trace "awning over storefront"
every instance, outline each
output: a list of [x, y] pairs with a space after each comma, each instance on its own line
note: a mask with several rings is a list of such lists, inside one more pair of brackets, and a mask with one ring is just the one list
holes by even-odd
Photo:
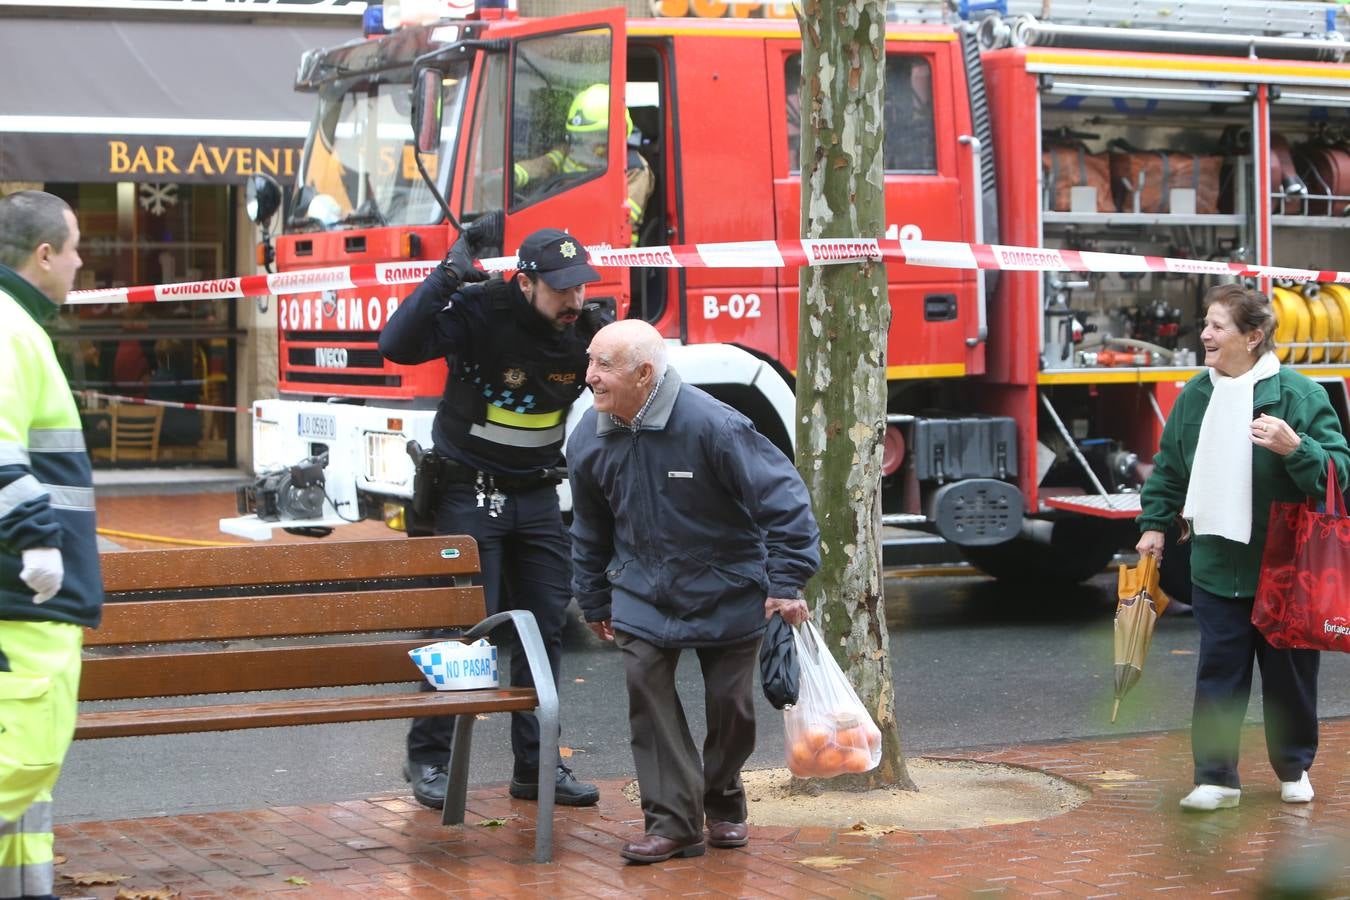
[[336, 45], [361, 36], [350, 24], [330, 27], [231, 23], [4, 18], [0, 20], [0, 85], [6, 86], [0, 105], [0, 181], [91, 182], [127, 181], [197, 183], [239, 182], [255, 170], [275, 175], [285, 183], [295, 173], [316, 97], [292, 91], [298, 62], [305, 49]]

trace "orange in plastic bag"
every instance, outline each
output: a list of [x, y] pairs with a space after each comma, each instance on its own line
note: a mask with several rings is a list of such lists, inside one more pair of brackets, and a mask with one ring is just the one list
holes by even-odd
[[881, 734], [832, 656], [825, 650], [823, 640], [813, 623], [808, 622], [794, 629], [800, 672], [799, 702], [784, 709], [787, 767], [795, 776], [828, 778], [843, 774], [868, 772], [880, 763]]

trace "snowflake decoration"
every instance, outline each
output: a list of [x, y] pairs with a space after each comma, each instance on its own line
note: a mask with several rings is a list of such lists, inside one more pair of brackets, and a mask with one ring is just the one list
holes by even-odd
[[176, 205], [178, 201], [177, 192], [179, 186], [175, 183], [155, 184], [143, 183], [139, 186], [139, 205], [153, 216], [162, 216], [168, 206]]

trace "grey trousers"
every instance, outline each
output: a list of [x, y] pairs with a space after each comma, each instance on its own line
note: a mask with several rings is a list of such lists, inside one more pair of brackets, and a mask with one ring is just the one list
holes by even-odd
[[744, 822], [746, 818], [746, 802], [739, 771], [754, 750], [755, 738], [753, 694], [759, 637], [732, 645], [696, 648], [705, 686], [704, 700], [708, 730], [701, 760], [675, 688], [675, 673], [682, 649], [659, 647], [631, 634], [616, 631], [614, 639], [622, 652], [628, 690], [631, 742], [638, 779], [646, 832], [686, 843], [702, 838], [704, 821]]

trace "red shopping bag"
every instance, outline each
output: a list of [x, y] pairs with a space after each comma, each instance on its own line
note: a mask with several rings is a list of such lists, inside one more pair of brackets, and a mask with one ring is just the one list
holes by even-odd
[[1259, 581], [1251, 620], [1273, 647], [1289, 649], [1335, 650], [1350, 653], [1350, 519], [1337, 481], [1334, 463], [1329, 460], [1325, 512], [1317, 512], [1311, 497], [1300, 503], [1279, 502], [1272, 504]]

